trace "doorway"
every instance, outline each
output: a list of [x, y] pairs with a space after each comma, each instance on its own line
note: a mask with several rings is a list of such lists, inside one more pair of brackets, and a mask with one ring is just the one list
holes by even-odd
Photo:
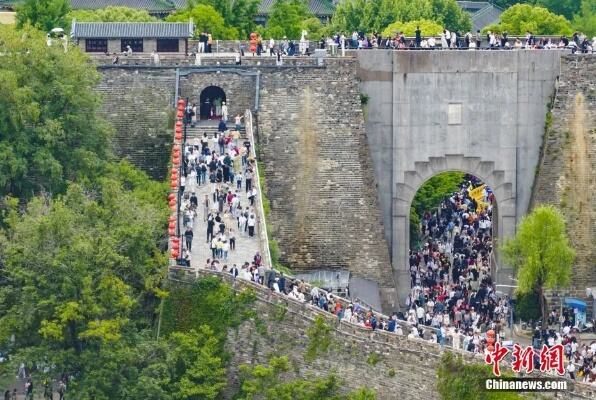
[[224, 91], [219, 86], [208, 86], [200, 93], [200, 120], [217, 120], [221, 119], [222, 113], [222, 106], [226, 101], [226, 96]]

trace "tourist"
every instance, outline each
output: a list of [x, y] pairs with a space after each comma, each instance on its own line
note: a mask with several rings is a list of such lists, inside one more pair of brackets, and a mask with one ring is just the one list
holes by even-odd
[[160, 65], [160, 58], [158, 53], [154, 50], [151, 54], [151, 58], [153, 65]]

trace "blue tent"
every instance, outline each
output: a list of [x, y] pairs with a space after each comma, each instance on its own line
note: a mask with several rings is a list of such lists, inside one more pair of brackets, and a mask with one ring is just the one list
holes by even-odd
[[585, 312], [587, 306], [585, 302], [579, 299], [575, 298], [565, 298], [564, 302], [566, 306], [574, 308], [576, 308], [581, 312]]

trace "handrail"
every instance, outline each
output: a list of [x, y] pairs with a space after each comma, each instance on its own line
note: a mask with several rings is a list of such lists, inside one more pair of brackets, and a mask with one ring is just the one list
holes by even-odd
[[266, 227], [265, 210], [264, 212], [263, 200], [264, 192], [261, 186], [260, 173], [256, 155], [256, 149], [254, 137], [254, 132], [252, 112], [248, 109], [247, 109], [244, 116], [245, 122], [245, 129], [246, 135], [251, 144], [251, 155], [255, 161], [255, 184], [258, 188], [259, 193], [258, 200], [259, 206], [257, 222], [258, 226], [259, 235], [261, 239], [260, 242], [261, 253], [264, 258], [264, 264], [273, 270], [272, 258], [269, 243], [268, 233]]

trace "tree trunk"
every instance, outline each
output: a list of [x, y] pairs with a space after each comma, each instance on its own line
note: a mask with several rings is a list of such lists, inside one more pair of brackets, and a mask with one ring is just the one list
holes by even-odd
[[541, 326], [542, 329], [546, 329], [547, 327], [548, 312], [547, 305], [547, 301], [544, 295], [543, 289], [541, 285], [539, 289], [540, 303], [542, 319]]

